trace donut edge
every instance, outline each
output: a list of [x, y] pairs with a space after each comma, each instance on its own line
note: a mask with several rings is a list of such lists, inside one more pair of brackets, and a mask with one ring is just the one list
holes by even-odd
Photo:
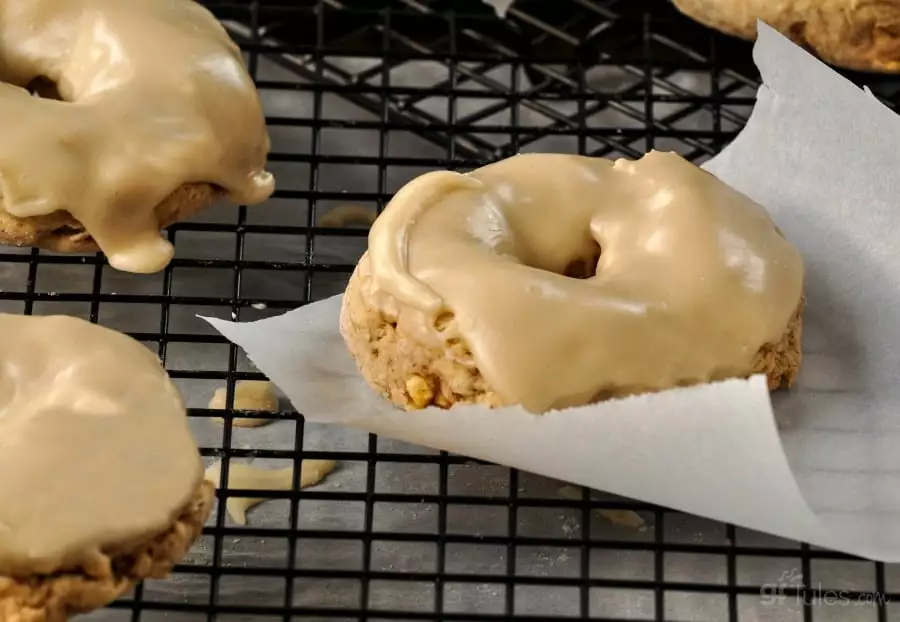
[[[889, 3], [860, 3], [859, 7], [840, 0], [822, 8], [814, 8], [799, 14], [795, 8], [796, 0], [769, 0], [765, 2], [746, 0], [723, 2], [716, 0], [672, 0], [675, 7], [684, 15], [705, 26], [729, 35], [748, 40], [756, 39], [756, 20], [759, 18], [799, 45], [819, 56], [822, 60], [842, 68], [867, 72], [900, 73], [900, 5]], [[766, 4], [767, 9], [754, 12], [750, 5]]]
[[[477, 369], [461, 362], [471, 356], [463, 343], [437, 347], [425, 345], [405, 334], [379, 311], [370, 305], [363, 292], [362, 283], [367, 277], [369, 258], [365, 253], [351, 276], [343, 297], [340, 318], [340, 333], [362, 376], [371, 387], [394, 404], [405, 410], [417, 410], [433, 406], [448, 408], [456, 404], [478, 404], [492, 408], [508, 405], [490, 387]], [[802, 362], [802, 330], [805, 299], [802, 295], [778, 342], [764, 344], [756, 353], [744, 378], [757, 374], [766, 374], [769, 391], [787, 388], [793, 385]]]
[[803, 355], [802, 348], [803, 314], [806, 305], [805, 296], [802, 295], [789, 320], [781, 339], [777, 342], [764, 344], [756, 353], [752, 364], [751, 371], [747, 376], [758, 374], [766, 374], [769, 390], [787, 389], [793, 386], [802, 364]]
[[[34, 247], [61, 253], [75, 253], [100, 252], [99, 247], [81, 223], [68, 212], [60, 210], [50, 214], [30, 217], [17, 217], [0, 208], [0, 243], [21, 247]], [[160, 225], [160, 230], [176, 222], [184, 220], [208, 207], [225, 196], [225, 191], [207, 183], [189, 183], [181, 186], [156, 207], [156, 212]]]
[[54, 575], [19, 578], [0, 576], [0, 620], [7, 622], [64, 622], [74, 615], [87, 613], [105, 606], [123, 594], [140, 581], [149, 578], [161, 579], [168, 575], [174, 565], [181, 560], [202, 532], [203, 527], [211, 512], [215, 496], [215, 487], [204, 479], [173, 524], [163, 533], [126, 551], [110, 551], [107, 555], [109, 562], [109, 576], [95, 577], [83, 572], [66, 572]]
[[370, 386], [394, 404], [407, 410], [416, 410], [432, 405], [447, 408], [455, 404], [479, 404], [491, 407], [498, 407], [504, 405], [500, 397], [492, 390], [476, 368], [464, 362], [472, 356], [462, 341], [452, 345], [429, 346], [407, 336], [392, 322], [379, 311], [370, 305], [363, 291], [363, 282], [369, 278], [369, 256], [365, 253], [354, 270], [344, 294], [340, 318], [340, 330], [345, 343], [361, 374]]

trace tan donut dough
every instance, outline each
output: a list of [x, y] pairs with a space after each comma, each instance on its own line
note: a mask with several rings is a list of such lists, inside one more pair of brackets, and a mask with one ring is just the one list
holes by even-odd
[[215, 487], [210, 481], [202, 481], [194, 496], [167, 530], [132, 546], [110, 548], [95, 567], [48, 575], [38, 575], [20, 578], [0, 576], [0, 620], [7, 622], [66, 622], [71, 616], [96, 610], [119, 598], [140, 581], [147, 579], [163, 579], [170, 573], [174, 565], [184, 558], [192, 544], [200, 537], [204, 525], [211, 512], [215, 496]]
[[266, 169], [270, 143], [260, 99], [240, 51], [213, 14], [192, 0], [6, 0], [0, 3], [0, 177], [0, 241], [21, 246], [35, 246], [62, 252], [102, 251], [114, 268], [127, 272], [154, 273], [169, 264], [175, 250], [159, 233], [163, 227], [188, 217], [219, 199], [246, 205], [264, 202], [274, 192], [274, 178]]
[[900, 71], [900, 0], [673, 0], [674, 5], [684, 14], [707, 26], [728, 34], [750, 40], [756, 38], [756, 20], [760, 19], [831, 64], [853, 70], [892, 73]]
[[355, 268], [343, 298], [339, 329], [366, 382], [395, 405], [409, 409], [470, 403], [493, 407], [518, 404], [535, 413], [613, 398], [765, 373], [770, 389], [791, 386], [801, 363], [804, 266], [799, 252], [786, 239], [762, 207], [674, 153], [651, 152], [637, 160], [609, 160], [557, 154], [521, 154], [463, 174], [447, 172], [426, 173], [400, 189], [372, 227], [368, 249]]
[[370, 256], [366, 252], [355, 267], [343, 296], [340, 320], [340, 331], [350, 353], [367, 383], [384, 397], [405, 410], [415, 410], [433, 406], [448, 408], [456, 404], [479, 404], [491, 407], [504, 406], [504, 402], [490, 386], [478, 369], [463, 362], [471, 359], [471, 353], [463, 341], [438, 346], [422, 342], [398, 327], [397, 322], [381, 311], [367, 293], [371, 278]]

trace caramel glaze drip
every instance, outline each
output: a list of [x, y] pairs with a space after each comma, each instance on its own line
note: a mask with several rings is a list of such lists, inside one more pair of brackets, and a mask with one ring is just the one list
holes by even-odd
[[755, 353], [765, 344], [779, 341], [801, 297], [805, 269], [799, 253], [780, 233], [764, 208], [674, 153], [652, 151], [636, 162], [554, 154], [519, 155], [467, 173], [433, 172], [416, 179], [398, 193], [371, 229], [368, 251], [372, 272], [368, 297], [405, 332], [431, 345], [459, 338], [469, 345], [476, 367], [504, 400], [537, 412], [589, 403], [596, 399], [660, 390], [683, 384], [718, 380], [748, 373]]
[[203, 475], [201, 459], [188, 425], [183, 401], [154, 353], [125, 335], [75, 318], [63, 316], [34, 317], [0, 314], [0, 575], [46, 574], [73, 568], [97, 568], [110, 548], [125, 550], [167, 529], [196, 492]]
[[[156, 272], [169, 263], [174, 252], [170, 244], [161, 238], [155, 208], [180, 186], [189, 183], [208, 183], [225, 189], [233, 202], [253, 204], [265, 200], [274, 190], [273, 176], [264, 169], [270, 144], [259, 98], [238, 49], [215, 18], [199, 5], [187, 0], [5, 0], [0, 3], [0, 84], [0, 118], [0, 207], [16, 217], [30, 217], [66, 210], [82, 223], [115, 268], [138, 273]], [[24, 88], [38, 80], [53, 83], [62, 101], [33, 97]]]

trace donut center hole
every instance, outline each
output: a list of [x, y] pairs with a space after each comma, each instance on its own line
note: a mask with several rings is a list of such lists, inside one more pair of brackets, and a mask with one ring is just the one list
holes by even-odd
[[45, 76], [39, 76], [30, 81], [25, 87], [31, 94], [40, 98], [59, 101], [64, 101], [59, 92], [56, 83]]
[[563, 276], [576, 279], [588, 279], [596, 276], [597, 265], [601, 255], [601, 250], [599, 246], [595, 244], [593, 248], [586, 254], [571, 261], [570, 261], [563, 272]]

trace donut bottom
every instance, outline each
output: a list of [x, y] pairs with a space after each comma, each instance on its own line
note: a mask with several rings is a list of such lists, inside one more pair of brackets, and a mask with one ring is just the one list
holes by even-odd
[[[95, 241], [80, 222], [69, 213], [61, 210], [50, 214], [28, 217], [17, 217], [0, 208], [0, 243], [22, 247], [31, 246], [62, 253], [73, 253], [96, 252], [100, 250]], [[225, 195], [223, 190], [206, 183], [190, 183], [178, 188], [156, 207], [156, 212], [161, 229], [175, 222], [183, 220], [204, 209]]]
[[675, 7], [684, 14], [703, 25], [727, 34], [748, 40], [756, 39], [756, 20], [760, 19], [828, 63], [849, 69], [867, 72], [894, 73], [900, 72], [900, 37], [897, 32], [900, 21], [900, 6], [895, 2], [858, 2], [854, 0], [824, 0], [818, 3], [802, 2], [797, 0], [674, 0]]
[[0, 575], [0, 619], [4, 622], [64, 622], [74, 615], [88, 612], [104, 606], [119, 597], [144, 578], [164, 578], [184, 556], [194, 541], [198, 538], [211, 511], [215, 496], [214, 487], [209, 481], [202, 481], [192, 498], [172, 525], [164, 532], [140, 544], [121, 551], [112, 550], [105, 552], [105, 562], [101, 568], [19, 578]]
[[[369, 259], [365, 256], [351, 277], [343, 298], [340, 322], [341, 334], [362, 375], [370, 386], [396, 405], [406, 410], [417, 410], [432, 406], [449, 408], [456, 404], [477, 404], [493, 408], [508, 405], [490, 386], [477, 369], [458, 362], [472, 358], [465, 345], [459, 342], [439, 347], [424, 344], [405, 333], [366, 300], [361, 286], [365, 271], [359, 268]], [[802, 315], [804, 302], [802, 296], [779, 342], [762, 345], [744, 377], [765, 373], [770, 390], [791, 387], [801, 366]]]

